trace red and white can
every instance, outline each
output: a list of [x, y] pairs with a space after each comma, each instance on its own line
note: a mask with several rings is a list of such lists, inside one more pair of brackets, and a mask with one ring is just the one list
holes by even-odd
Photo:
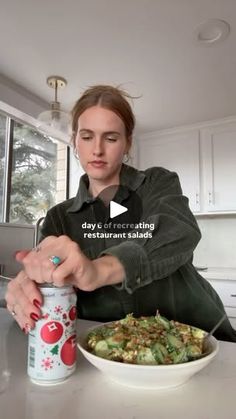
[[56, 287], [47, 284], [40, 286], [40, 290], [43, 296], [42, 317], [36, 322], [35, 327], [29, 332], [28, 351], [28, 374], [33, 382], [44, 385], [60, 383], [66, 379], [75, 371], [76, 365], [76, 295], [72, 286]]

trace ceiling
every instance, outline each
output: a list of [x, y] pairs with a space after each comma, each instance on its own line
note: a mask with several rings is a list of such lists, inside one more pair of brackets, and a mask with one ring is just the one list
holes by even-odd
[[[46, 78], [55, 73], [68, 79], [68, 86], [58, 94], [64, 110], [70, 110], [75, 101], [85, 88], [96, 83], [100, 83], [120, 85], [132, 95], [141, 97], [132, 100], [137, 120], [137, 130], [141, 133], [235, 115], [236, 109], [236, 0], [68, 0], [64, 1], [50, 0], [33, 1], [29, 0], [0, 0], [0, 73], [33, 94], [46, 101], [52, 100], [53, 92], [46, 84]], [[229, 37], [223, 42], [210, 46], [203, 46], [197, 43], [194, 33], [197, 25], [211, 18], [223, 19], [230, 24], [231, 30]]]

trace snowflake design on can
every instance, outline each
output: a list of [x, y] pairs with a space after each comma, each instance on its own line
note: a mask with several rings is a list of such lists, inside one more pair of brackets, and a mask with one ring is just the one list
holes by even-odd
[[53, 361], [50, 357], [46, 357], [48, 358], [42, 359], [41, 367], [44, 368], [45, 371], [49, 371], [48, 370], [53, 368]]
[[59, 305], [57, 306], [55, 306], [54, 311], [56, 314], [61, 314], [63, 310], [63, 308]]

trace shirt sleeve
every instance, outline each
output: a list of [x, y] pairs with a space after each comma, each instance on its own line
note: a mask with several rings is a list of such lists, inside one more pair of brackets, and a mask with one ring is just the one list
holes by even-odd
[[148, 232], [153, 236], [150, 238], [139, 238], [129, 239], [119, 244], [106, 249], [99, 256], [110, 255], [117, 257], [124, 267], [126, 276], [122, 283], [115, 286], [118, 290], [125, 290], [131, 294], [138, 288], [149, 284], [153, 281], [167, 277], [192, 258], [193, 251], [201, 237], [201, 234], [197, 224], [195, 218], [189, 208], [188, 199], [183, 195], [177, 174], [164, 169], [156, 168], [151, 168], [146, 178], [145, 184], [142, 188], [141, 196], [143, 204], [143, 215], [142, 220], [146, 223], [154, 225], [154, 229]]
[[39, 242], [40, 242], [45, 238], [48, 236], [56, 236], [58, 237], [63, 234], [63, 229], [62, 231], [61, 225], [62, 225], [58, 217], [53, 216], [53, 209], [52, 209], [47, 212], [47, 213], [44, 220], [39, 232]]

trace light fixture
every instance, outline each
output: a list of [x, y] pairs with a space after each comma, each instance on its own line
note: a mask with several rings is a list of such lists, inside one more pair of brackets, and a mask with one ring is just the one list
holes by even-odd
[[53, 88], [55, 92], [54, 101], [52, 101], [50, 106], [50, 110], [44, 111], [40, 113], [37, 119], [39, 123], [38, 124], [38, 129], [42, 131], [52, 135], [57, 132], [65, 135], [65, 141], [69, 141], [70, 129], [70, 118], [69, 114], [65, 112], [60, 109], [60, 103], [58, 100], [58, 89], [63, 88], [67, 85], [67, 81], [63, 77], [55, 76], [51, 76], [47, 78], [47, 85], [51, 88]]
[[202, 45], [210, 46], [217, 43], [221, 42], [227, 38], [230, 32], [230, 27], [229, 23], [223, 20], [219, 19], [209, 19], [198, 26], [195, 31], [195, 40]]

